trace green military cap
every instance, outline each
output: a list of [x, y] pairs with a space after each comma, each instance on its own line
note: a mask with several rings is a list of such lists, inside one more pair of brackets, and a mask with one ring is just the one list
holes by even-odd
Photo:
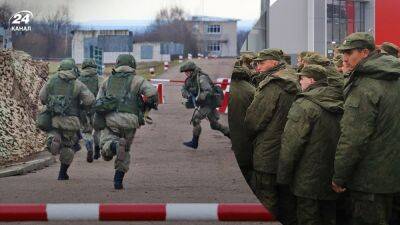
[[282, 50], [281, 49], [273, 48], [268, 48], [270, 49], [265, 49], [261, 51], [258, 53], [256, 58], [252, 60], [257, 61], [272, 60], [281, 61], [283, 60], [283, 56], [284, 54]]
[[60, 63], [58, 70], [60, 71], [67, 70], [71, 70], [76, 68], [75, 61], [75, 60], [71, 58], [67, 58], [63, 60]]
[[323, 56], [322, 55], [317, 53], [312, 53], [314, 54], [307, 54], [303, 59], [305, 63], [310, 64], [314, 64], [324, 66], [326, 66], [330, 64], [330, 60], [327, 57]]
[[399, 47], [396, 45], [392, 43], [388, 42], [384, 42], [381, 46], [381, 50], [382, 50], [388, 54], [393, 56], [397, 58], [398, 56], [399, 51]]
[[97, 68], [97, 65], [94, 59], [88, 58], [86, 60], [85, 58], [82, 64], [82, 69], [88, 68], [89, 67], [93, 68]]
[[340, 67], [343, 66], [343, 55], [341, 54], [339, 54], [335, 56], [332, 60], [336, 67]]
[[373, 50], [374, 48], [375, 50], [375, 42], [374, 38], [371, 34], [364, 32], [358, 32], [351, 34], [345, 38], [344, 42], [339, 46], [338, 50], [340, 51], [344, 51], [354, 49], [364, 49], [364, 48]]
[[184, 62], [180, 67], [180, 72], [193, 71], [197, 68], [196, 64], [192, 61], [186, 61], [188, 62]]
[[298, 75], [299, 77], [301, 76], [305, 76], [311, 78], [312, 78], [316, 81], [327, 79], [327, 70], [323, 67], [319, 65], [306, 65], [308, 66], [304, 66], [304, 67], [301, 71], [301, 72], [295, 74]]
[[128, 66], [134, 69], [136, 69], [136, 63], [135, 59], [132, 55], [126, 54], [120, 54], [117, 58], [116, 63], [116, 67], [124, 66]]

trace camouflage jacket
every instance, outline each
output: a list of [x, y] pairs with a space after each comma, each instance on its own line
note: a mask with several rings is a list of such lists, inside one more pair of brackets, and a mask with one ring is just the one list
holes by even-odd
[[[148, 81], [141, 76], [135, 74], [135, 70], [128, 66], [120, 66], [113, 70], [118, 73], [130, 73], [133, 78], [130, 86], [130, 90], [129, 94], [134, 95], [140, 95], [144, 96], [148, 99], [152, 98], [156, 103], [158, 99], [157, 89]], [[118, 129], [135, 129], [139, 127], [138, 116], [132, 113], [117, 112], [108, 113], [105, 118], [107, 126], [114, 131], [118, 132]], [[97, 99], [106, 96], [108, 79], [103, 81], [103, 82], [97, 96]]]
[[351, 73], [344, 92], [345, 96], [344, 113], [341, 123], [341, 136], [339, 141], [335, 158], [335, 170], [333, 181], [341, 186], [347, 187], [352, 190], [369, 193], [394, 193], [400, 191], [400, 115], [400, 62], [395, 58], [377, 53], [373, 53], [367, 58], [359, 63]]
[[[54, 76], [59, 76], [61, 79], [73, 81], [74, 83], [72, 97], [82, 104], [82, 106], [89, 107], [94, 103], [95, 97], [90, 91], [83, 83], [76, 79], [76, 75], [71, 71], [66, 70], [62, 71], [58, 71]], [[52, 126], [57, 129], [72, 130], [80, 130], [80, 122], [78, 116], [56, 116], [52, 118]], [[43, 105], [47, 105], [47, 100], [49, 96], [49, 82], [47, 82], [42, 88], [39, 93], [39, 97]]]
[[207, 74], [203, 73], [200, 69], [196, 70], [195, 70], [193, 75], [192, 75], [186, 79], [184, 85], [181, 90], [182, 96], [185, 98], [189, 98], [187, 97], [192, 96], [196, 98], [197, 102], [200, 106], [205, 106], [212, 105], [211, 99], [212, 91], [213, 84], [212, 81]]
[[289, 69], [282, 69], [267, 77], [262, 81], [257, 89], [252, 102], [246, 112], [245, 125], [252, 135], [255, 135], [253, 159], [254, 168], [256, 171], [275, 174], [277, 171], [279, 154], [281, 142], [281, 136], [287, 120], [287, 115], [290, 108], [295, 99], [299, 89], [297, 80], [295, 78], [294, 71]]
[[233, 151], [234, 151], [239, 166], [243, 166], [247, 167], [252, 165], [252, 140], [251, 136], [245, 127], [244, 122], [245, 117], [247, 108], [249, 107], [253, 99], [255, 91], [255, 87], [249, 82], [250, 74], [250, 70], [242, 67], [235, 67], [231, 79], [230, 91], [228, 118], [229, 126]]
[[282, 184], [289, 184], [296, 196], [320, 200], [332, 200], [337, 197], [331, 188], [331, 182], [333, 174], [333, 167], [336, 148], [340, 133], [340, 120], [343, 110], [343, 97], [325, 84], [315, 84], [305, 92], [298, 95], [298, 99], [293, 104], [289, 112], [287, 121], [282, 138], [282, 148], [280, 154], [277, 181]]

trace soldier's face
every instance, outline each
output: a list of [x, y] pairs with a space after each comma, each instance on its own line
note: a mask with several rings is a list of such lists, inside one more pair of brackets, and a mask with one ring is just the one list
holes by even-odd
[[303, 91], [304, 91], [311, 85], [315, 83], [314, 79], [312, 78], [307, 77], [305, 76], [301, 76], [300, 78], [300, 82], [299, 80], [302, 90]]
[[369, 55], [370, 51], [367, 49], [361, 49], [363, 50], [355, 49], [351, 49], [353, 50], [344, 51], [343, 54], [343, 64], [346, 69], [350, 71], [355, 69], [354, 68], [358, 65], [358, 63]]
[[256, 67], [256, 71], [259, 72], [265, 72], [270, 70], [279, 64], [279, 62], [275, 60], [266, 60], [258, 62], [258, 63]]

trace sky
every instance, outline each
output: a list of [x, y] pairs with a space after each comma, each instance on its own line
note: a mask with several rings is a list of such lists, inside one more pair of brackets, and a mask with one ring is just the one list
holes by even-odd
[[[189, 15], [200, 15], [239, 19], [242, 20], [257, 20], [260, 15], [260, 0], [83, 0], [0, 0], [0, 2], [7, 1], [19, 5], [19, 8], [26, 7], [26, 10], [30, 10], [35, 14], [45, 14], [52, 11], [61, 5], [67, 5], [70, 9], [73, 22], [84, 22], [108, 20], [152, 20], [156, 14], [161, 8], [173, 6], [178, 6], [184, 9]], [[271, 0], [271, 5], [275, 0]]]

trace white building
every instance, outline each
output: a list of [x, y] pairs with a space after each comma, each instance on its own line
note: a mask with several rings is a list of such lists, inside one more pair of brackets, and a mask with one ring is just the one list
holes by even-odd
[[192, 31], [196, 36], [198, 41], [198, 45], [199, 53], [206, 55], [212, 55], [222, 57], [233, 57], [237, 56], [237, 20], [233, 19], [229, 19], [213, 17], [199, 16], [194, 16], [188, 19], [188, 23]]
[[115, 63], [118, 55], [123, 54], [132, 54], [133, 34], [128, 30], [76, 30], [72, 32], [73, 36], [72, 43], [72, 56], [77, 64], [81, 64], [85, 58], [92, 58], [91, 53], [91, 47], [97, 47], [103, 50], [103, 63]]

